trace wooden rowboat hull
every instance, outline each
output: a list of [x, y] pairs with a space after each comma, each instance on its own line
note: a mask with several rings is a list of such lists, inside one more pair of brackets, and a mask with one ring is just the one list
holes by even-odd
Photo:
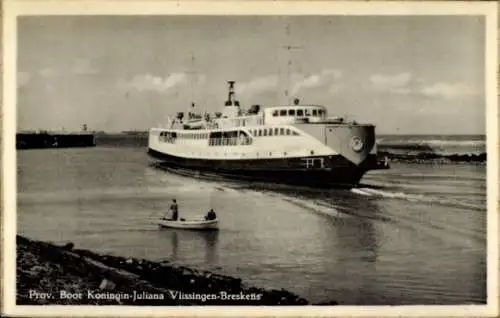
[[218, 229], [218, 225], [219, 221], [217, 220], [209, 220], [211, 221], [203, 220], [194, 220], [176, 221], [172, 221], [163, 219], [159, 221], [159, 226], [161, 227], [181, 229], [192, 230], [214, 230]]

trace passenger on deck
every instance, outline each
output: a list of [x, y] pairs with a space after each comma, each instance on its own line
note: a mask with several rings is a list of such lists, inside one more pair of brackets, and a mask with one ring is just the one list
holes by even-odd
[[216, 215], [216, 214], [213, 209], [210, 209], [210, 210], [205, 217], [205, 220], [215, 220], [217, 216]]

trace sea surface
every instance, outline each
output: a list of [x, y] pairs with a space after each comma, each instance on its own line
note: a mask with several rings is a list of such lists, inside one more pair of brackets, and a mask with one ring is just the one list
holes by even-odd
[[[391, 170], [368, 172], [357, 189], [322, 191], [295, 187], [248, 183], [199, 180], [150, 167], [144, 144], [124, 141], [122, 145], [101, 143], [97, 148], [24, 150], [18, 152], [18, 189], [17, 232], [25, 237], [61, 243], [72, 241], [78, 247], [116, 255], [170, 261], [178, 264], [240, 277], [246, 284], [269, 288], [284, 288], [314, 302], [336, 300], [345, 305], [460, 304], [484, 304], [486, 300], [486, 167], [479, 165], [392, 164]], [[181, 217], [187, 218], [202, 215], [212, 206], [220, 218], [220, 232], [204, 233], [159, 229], [157, 221], [167, 209], [171, 198], [178, 198]]]

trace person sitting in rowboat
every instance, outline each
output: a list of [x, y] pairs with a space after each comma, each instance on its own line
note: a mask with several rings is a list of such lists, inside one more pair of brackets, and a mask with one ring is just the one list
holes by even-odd
[[176, 221], [178, 218], [178, 206], [175, 198], [174, 200], [173, 198], [172, 203], [170, 206], [170, 211], [166, 213], [167, 214], [163, 217], [165, 218], [163, 219]]
[[216, 215], [216, 214], [213, 209], [210, 209], [210, 210], [205, 217], [205, 220], [215, 220], [217, 216]]

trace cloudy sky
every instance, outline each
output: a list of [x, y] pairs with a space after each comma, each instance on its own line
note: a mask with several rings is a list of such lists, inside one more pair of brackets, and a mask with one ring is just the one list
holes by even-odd
[[374, 123], [379, 134], [403, 133], [410, 134], [475, 134], [485, 132], [484, 59], [484, 19], [479, 17], [415, 16], [308, 16], [295, 17], [173, 16], [136, 17], [98, 16], [69, 16], [65, 17], [21, 17], [18, 21], [18, 129], [79, 130], [84, 122], [93, 130], [117, 131], [135, 129], [144, 130], [164, 122], [167, 116], [189, 109], [192, 100], [200, 110], [219, 111], [227, 95], [227, 80], [235, 80], [239, 100], [245, 106], [289, 103], [285, 91], [307, 103], [324, 104], [331, 114]]

